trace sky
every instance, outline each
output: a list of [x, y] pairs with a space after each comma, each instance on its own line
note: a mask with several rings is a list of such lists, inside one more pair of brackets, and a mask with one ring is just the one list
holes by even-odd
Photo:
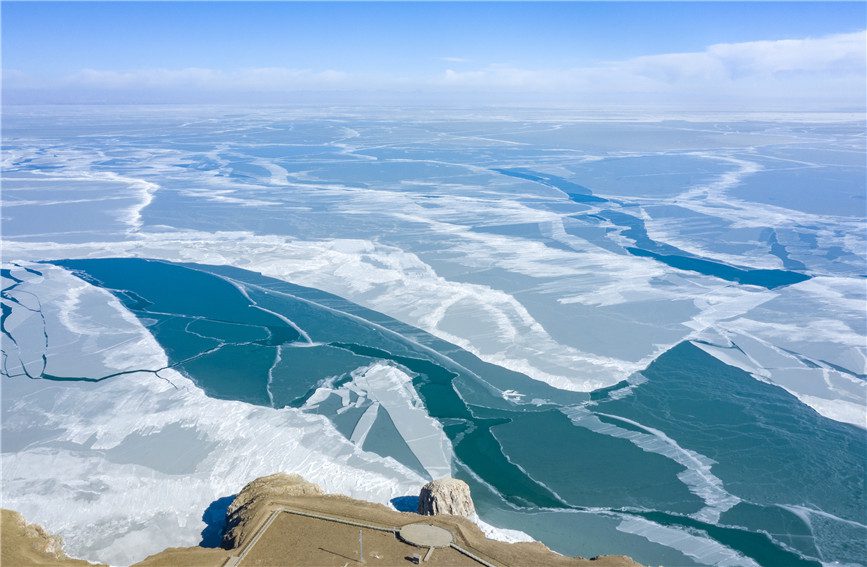
[[445, 3], [111, 2], [1, 2], [3, 103], [285, 103], [321, 101], [410, 104], [500, 104], [593, 107], [609, 105], [644, 106], [677, 105], [700, 109], [756, 109], [864, 110], [867, 85], [867, 4], [860, 2], [731, 2]]

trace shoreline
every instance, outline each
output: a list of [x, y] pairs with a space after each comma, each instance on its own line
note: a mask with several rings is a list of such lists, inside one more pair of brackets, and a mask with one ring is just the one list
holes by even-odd
[[[428, 516], [391, 509], [384, 505], [335, 494], [323, 493], [320, 488], [297, 475], [279, 473], [253, 480], [239, 492], [227, 510], [220, 548], [197, 546], [165, 549], [133, 565], [139, 567], [166, 567], [178, 565], [214, 566], [254, 564], [286, 565], [331, 564], [330, 558], [342, 558], [357, 562], [358, 556], [352, 556], [354, 543], [363, 530], [367, 543], [364, 563], [375, 565], [411, 564], [415, 557], [425, 555], [428, 548], [414, 546], [399, 537], [400, 528], [412, 524], [426, 524], [448, 531], [454, 540], [450, 547], [436, 548], [428, 565], [540, 565], [582, 567], [632, 567], [639, 565], [626, 556], [604, 556], [588, 559], [557, 554], [538, 541], [509, 543], [488, 538], [479, 525], [471, 518], [444, 514]], [[25, 564], [64, 567], [81, 567], [98, 564], [67, 556], [62, 550], [62, 541], [35, 524], [30, 524], [17, 512], [2, 508], [3, 563], [13, 565]], [[317, 547], [318, 537], [330, 543], [332, 548]]]

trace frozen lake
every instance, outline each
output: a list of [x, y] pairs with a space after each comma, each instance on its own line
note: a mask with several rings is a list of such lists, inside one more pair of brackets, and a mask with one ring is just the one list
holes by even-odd
[[510, 538], [517, 529], [565, 554], [629, 554], [642, 563], [688, 565], [863, 564], [867, 534], [865, 466], [867, 416], [865, 142], [862, 117], [851, 115], [668, 117], [614, 120], [537, 112], [464, 112], [434, 117], [405, 109], [335, 109], [313, 115], [301, 109], [11, 107], [3, 117], [3, 503], [62, 535], [71, 555], [126, 564], [170, 545], [194, 545], [201, 539], [203, 511], [253, 478], [280, 470], [299, 473], [329, 490], [382, 502], [415, 493], [426, 480], [450, 474], [470, 482], [480, 518]]

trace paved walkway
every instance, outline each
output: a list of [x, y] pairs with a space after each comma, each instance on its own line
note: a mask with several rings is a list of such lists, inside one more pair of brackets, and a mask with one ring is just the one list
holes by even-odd
[[453, 535], [447, 530], [440, 527], [429, 524], [421, 523], [415, 523], [404, 526], [399, 530], [398, 535], [401, 539], [408, 543], [421, 547], [435, 548], [448, 547], [453, 543]]

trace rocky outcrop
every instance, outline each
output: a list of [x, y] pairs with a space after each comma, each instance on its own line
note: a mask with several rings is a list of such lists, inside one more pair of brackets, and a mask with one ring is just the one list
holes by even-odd
[[62, 550], [62, 542], [59, 536], [49, 534], [39, 525], [27, 523], [19, 513], [10, 510], [2, 509], [0, 513], [0, 563], [4, 566], [21, 566], [84, 567], [94, 567], [94, 565], [85, 561], [68, 558]]
[[252, 524], [267, 517], [266, 508], [277, 506], [283, 499], [302, 496], [319, 496], [323, 494], [320, 488], [315, 484], [305, 481], [301, 476], [294, 474], [277, 473], [269, 476], [259, 478], [247, 484], [238, 494], [227, 509], [226, 530], [224, 534], [222, 544], [225, 549], [233, 549], [241, 546], [246, 543], [246, 539], [252, 536], [258, 526]]
[[475, 516], [475, 510], [468, 485], [463, 481], [448, 477], [428, 482], [422, 489], [419, 496], [418, 513], [424, 515], [433, 515], [446, 514], [467, 517]]

